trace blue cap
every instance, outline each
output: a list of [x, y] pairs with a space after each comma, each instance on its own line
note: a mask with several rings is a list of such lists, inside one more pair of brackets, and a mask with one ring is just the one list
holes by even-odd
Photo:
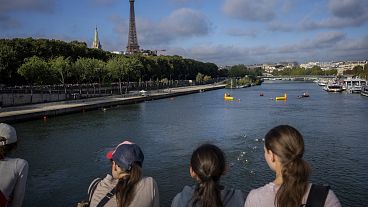
[[[133, 163], [136, 162], [141, 166], [142, 166], [144, 159], [144, 155], [140, 147], [136, 144], [132, 143], [128, 141], [125, 141], [117, 146], [115, 150], [111, 153], [110, 151], [107, 156], [107, 157], [113, 160], [120, 167], [125, 169], [126, 170], [130, 170]], [[111, 155], [113, 156], [108, 156]]]

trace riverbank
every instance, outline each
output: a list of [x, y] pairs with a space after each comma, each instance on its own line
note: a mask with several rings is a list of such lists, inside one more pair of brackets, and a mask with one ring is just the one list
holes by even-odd
[[12, 123], [35, 119], [47, 119], [47, 117], [71, 113], [76, 113], [91, 110], [119, 105], [133, 104], [141, 102], [166, 98], [213, 90], [225, 88], [225, 84], [221, 84], [215, 85], [212, 84], [208, 85], [203, 85], [173, 88], [156, 91], [149, 91], [143, 94], [139, 93], [129, 97], [124, 97], [123, 95], [119, 95], [95, 98], [68, 101], [56, 102], [41, 104], [36, 104], [12, 107], [2, 108], [0, 110], [0, 122]]

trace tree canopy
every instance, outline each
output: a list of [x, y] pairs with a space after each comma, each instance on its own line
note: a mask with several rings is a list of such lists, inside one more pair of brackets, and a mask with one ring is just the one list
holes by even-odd
[[[8, 85], [12, 85], [35, 84], [55, 84], [82, 83], [126, 81], [137, 81], [160, 80], [164, 79], [171, 80], [195, 79], [197, 74], [200, 73], [209, 77], [218, 77], [218, 69], [217, 65], [184, 58], [180, 56], [143, 56], [139, 54], [128, 56], [120, 55], [97, 49], [87, 48], [87, 44], [83, 42], [73, 41], [68, 43], [60, 40], [37, 39], [29, 38], [24, 39], [18, 38], [13, 39], [0, 39], [0, 83]], [[30, 77], [29, 71], [32, 71], [33, 76], [40, 76], [38, 77]], [[50, 75], [46, 78], [43, 73]]]

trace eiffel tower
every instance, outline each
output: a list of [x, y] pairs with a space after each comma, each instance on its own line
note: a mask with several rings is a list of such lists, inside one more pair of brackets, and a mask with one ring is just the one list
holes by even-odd
[[126, 53], [131, 54], [139, 52], [139, 47], [137, 37], [135, 22], [134, 2], [136, 0], [129, 0], [130, 2], [130, 14], [129, 27], [128, 44], [126, 48]]

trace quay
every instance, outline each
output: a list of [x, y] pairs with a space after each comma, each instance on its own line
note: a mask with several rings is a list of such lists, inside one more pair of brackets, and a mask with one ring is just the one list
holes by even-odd
[[124, 95], [118, 95], [76, 100], [36, 104], [0, 108], [0, 122], [14, 123], [28, 120], [45, 118], [65, 114], [82, 112], [95, 109], [121, 105], [133, 104], [141, 102], [154, 100], [167, 98], [184, 95], [201, 92], [225, 88], [225, 84], [211, 84], [207, 85], [202, 85], [174, 88], [170, 88], [158, 91], [148, 91], [145, 93], [136, 93], [135, 95], [128, 97], [124, 97]]

